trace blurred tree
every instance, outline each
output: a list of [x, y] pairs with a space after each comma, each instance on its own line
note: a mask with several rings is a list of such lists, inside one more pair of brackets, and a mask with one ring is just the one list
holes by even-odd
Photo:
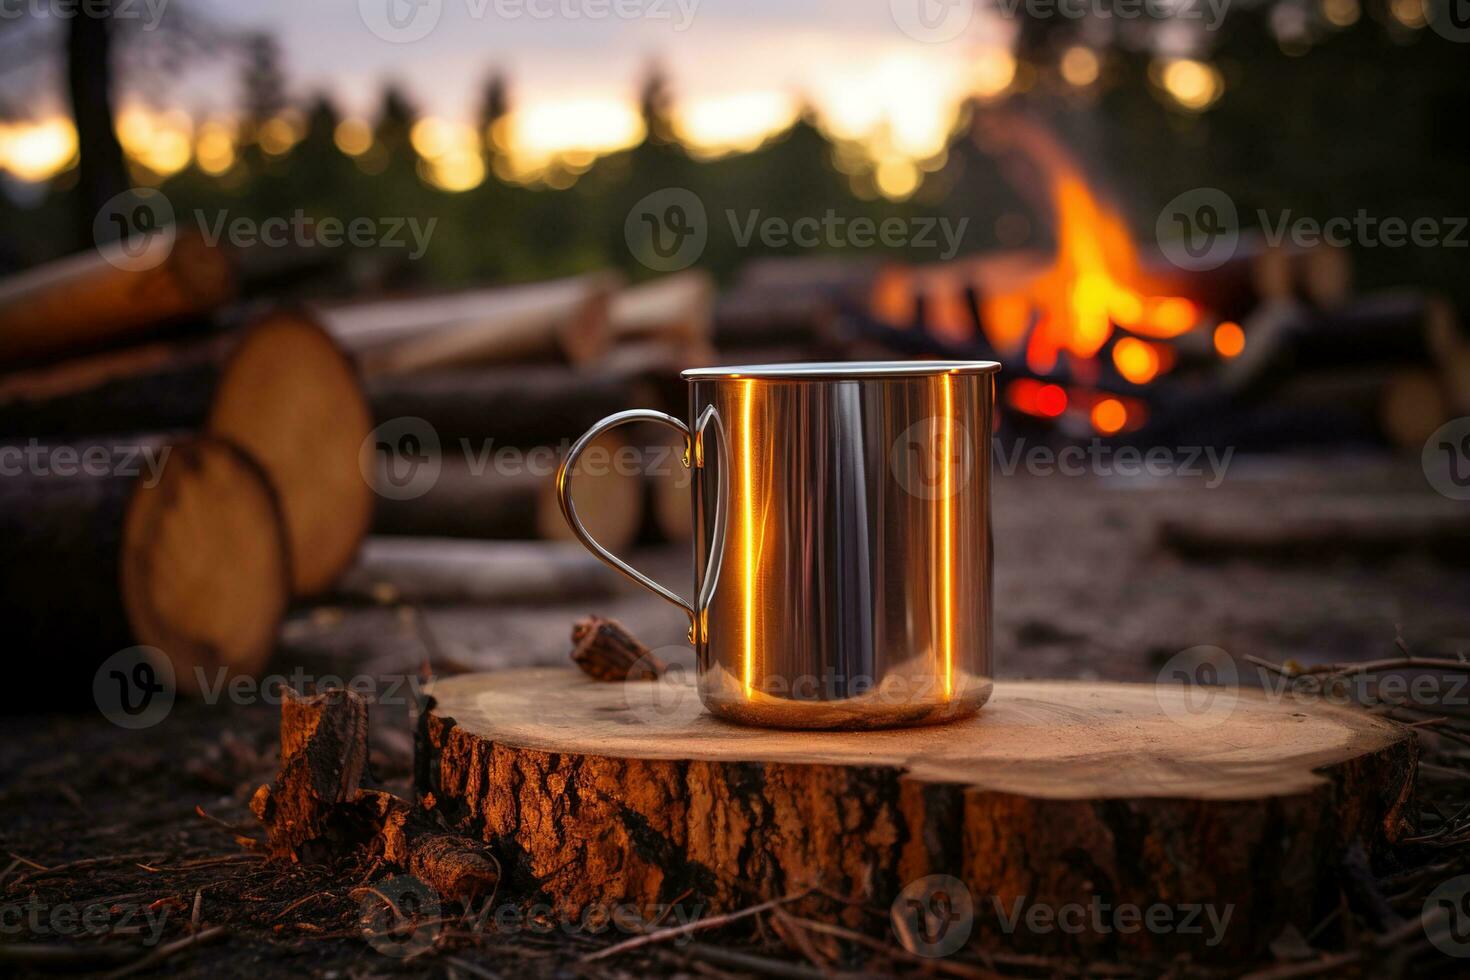
[[406, 95], [396, 83], [390, 83], [385, 86], [375, 122], [374, 133], [375, 142], [380, 145], [387, 156], [390, 166], [406, 164], [411, 167], [417, 162], [417, 155], [411, 144], [410, 134], [418, 114]]
[[261, 129], [268, 121], [280, 115], [287, 105], [285, 76], [281, 64], [279, 43], [273, 34], [266, 32], [256, 32], [248, 35], [243, 42], [244, 62], [241, 78], [243, 115], [241, 122], [242, 141], [253, 143], [259, 139]]
[[479, 112], [479, 136], [487, 150], [487, 155], [492, 158], [499, 152], [494, 142], [493, 131], [495, 125], [509, 113], [509, 97], [508, 84], [504, 75], [497, 71], [491, 75], [485, 89]]
[[[112, 0], [92, 0], [88, 12], [70, 17], [66, 45], [68, 88], [77, 135], [79, 157], [76, 205], [76, 238], [81, 247], [93, 241], [95, 217], [108, 200], [130, 187], [115, 124], [113, 98], [112, 25]], [[117, 238], [121, 232], [104, 224], [103, 230], [95, 233]]]

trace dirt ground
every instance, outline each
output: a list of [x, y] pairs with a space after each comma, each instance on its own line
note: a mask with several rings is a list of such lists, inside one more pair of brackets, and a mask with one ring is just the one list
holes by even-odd
[[[0, 971], [15, 974], [114, 969], [130, 961], [138, 975], [256, 978], [281, 973], [329, 978], [382, 975], [539, 976], [746, 975], [738, 949], [771, 950], [738, 928], [724, 934], [735, 953], [701, 942], [586, 964], [577, 961], [609, 940], [559, 929], [552, 923], [454, 940], [466, 923], [446, 914], [440, 943], [419, 956], [386, 955], [364, 938], [362, 914], [384, 872], [349, 860], [335, 866], [281, 868], [243, 848], [238, 839], [263, 837], [247, 807], [252, 791], [275, 775], [279, 710], [274, 699], [248, 691], [204, 701], [180, 699], [160, 724], [134, 732], [115, 727], [95, 711], [6, 717], [0, 723]], [[1300, 563], [1183, 561], [1157, 541], [1160, 520], [1228, 515], [1246, 521], [1314, 511], [1349, 499], [1443, 508], [1414, 458], [1299, 456], [1236, 458], [1217, 487], [1203, 477], [997, 476], [995, 490], [997, 676], [1151, 681], [1172, 654], [1201, 644], [1223, 648], [1248, 682], [1245, 655], [1307, 664], [1392, 656], [1399, 637], [1417, 654], [1451, 657], [1470, 652], [1470, 565], [1414, 552], [1365, 559], [1342, 554]], [[405, 677], [416, 678], [428, 652], [438, 665], [477, 669], [565, 661], [573, 619], [591, 612], [616, 617], [659, 652], [685, 657], [683, 613], [647, 594], [627, 589], [610, 598], [522, 608], [314, 607], [294, 612], [271, 670], [288, 676], [368, 678], [382, 701], [372, 712], [373, 781], [406, 794], [412, 762]], [[684, 550], [667, 548], [645, 551], [639, 563], [678, 588], [691, 577]], [[143, 964], [128, 958], [193, 935], [205, 940]], [[820, 975], [787, 952], [790, 976]]]

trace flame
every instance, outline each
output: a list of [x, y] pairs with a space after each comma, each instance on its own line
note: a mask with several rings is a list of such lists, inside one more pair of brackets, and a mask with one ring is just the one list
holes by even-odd
[[[1049, 268], [1019, 289], [985, 299], [984, 322], [989, 339], [999, 347], [1017, 347], [1031, 330], [1026, 355], [1028, 366], [1039, 372], [1051, 371], [1062, 351], [1086, 360], [1095, 357], [1118, 327], [1142, 337], [1165, 339], [1180, 335], [1195, 327], [1200, 312], [1188, 298], [1150, 295], [1136, 248], [1121, 217], [1097, 199], [1073, 164], [1052, 160], [1049, 188], [1056, 221], [1057, 252]], [[1114, 355], [1120, 369], [1129, 380], [1144, 384], [1158, 374], [1160, 363], [1151, 346], [1135, 338], [1125, 338]]]
[[[1076, 161], [1048, 131], [1023, 119], [1007, 116], [981, 126], [981, 139], [1017, 156], [1042, 177], [1052, 210], [1056, 251], [1047, 264], [1019, 285], [983, 291], [982, 320], [987, 337], [997, 348], [1015, 350], [1024, 342], [1028, 366], [1039, 373], [1053, 369], [1062, 351], [1082, 360], [1094, 358], [1119, 328], [1139, 337], [1164, 340], [1193, 330], [1201, 313], [1190, 299], [1153, 293], [1123, 217], [1094, 194]], [[1155, 363], [1138, 373], [1157, 374], [1163, 365]]]

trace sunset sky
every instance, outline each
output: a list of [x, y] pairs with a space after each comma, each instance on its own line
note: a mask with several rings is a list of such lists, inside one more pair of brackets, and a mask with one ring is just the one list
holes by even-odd
[[[1009, 53], [1015, 24], [994, 8], [979, 9], [966, 0], [310, 0], [118, 0], [131, 22], [124, 29], [159, 45], [150, 21], [179, 14], [201, 13], [222, 29], [271, 32], [280, 42], [290, 96], [299, 102], [326, 91], [359, 130], [346, 133], [347, 144], [359, 141], [389, 79], [403, 87], [427, 121], [418, 141], [444, 157], [441, 187], [463, 190], [483, 179], [473, 126], [489, 75], [501, 71], [510, 81], [513, 114], [503, 133], [511, 179], [535, 178], [553, 158], [608, 152], [634, 143], [643, 136], [635, 104], [640, 80], [655, 60], [671, 79], [679, 138], [707, 156], [750, 149], [790, 124], [804, 100], [830, 136], [862, 147], [876, 169], [888, 161], [886, 193], [901, 197], [944, 146], [962, 101], [970, 95], [999, 96], [1013, 81], [1015, 65]], [[129, 152], [163, 175], [213, 153], [223, 169], [230, 158], [228, 126], [240, 100], [240, 57], [188, 60], [172, 74], [122, 77], [120, 129]], [[49, 42], [10, 47], [26, 64], [0, 69], [0, 167], [23, 179], [45, 179], [71, 159], [59, 51], [60, 22], [39, 34]], [[1069, 53], [1080, 86], [1097, 76], [1097, 59], [1086, 50]]]

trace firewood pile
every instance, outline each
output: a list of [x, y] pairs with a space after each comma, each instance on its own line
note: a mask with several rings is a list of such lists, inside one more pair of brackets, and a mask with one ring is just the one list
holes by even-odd
[[[555, 498], [552, 475], [571, 440], [604, 415], [638, 405], [681, 412], [677, 371], [711, 361], [711, 281], [695, 271], [632, 287], [608, 272], [519, 286], [419, 293], [355, 302], [288, 301], [282, 270], [184, 235], [149, 242], [156, 255], [104, 248], [0, 281], [0, 449], [5, 465], [0, 607], [17, 623], [26, 664], [46, 664], [49, 689], [68, 701], [84, 699], [97, 665], [114, 652], [140, 645], [166, 652], [176, 686], [189, 692], [205, 671], [261, 672], [291, 602], [314, 599], [501, 602], [608, 591], [592, 557], [570, 544]], [[576, 479], [586, 523], [611, 546], [688, 536], [688, 519], [677, 476], [684, 447], [664, 432], [605, 436]], [[61, 647], [76, 684], [55, 684], [57, 664], [32, 655]], [[432, 477], [405, 490], [394, 478], [426, 462]], [[643, 457], [651, 448], [673, 479], [651, 480]]]

